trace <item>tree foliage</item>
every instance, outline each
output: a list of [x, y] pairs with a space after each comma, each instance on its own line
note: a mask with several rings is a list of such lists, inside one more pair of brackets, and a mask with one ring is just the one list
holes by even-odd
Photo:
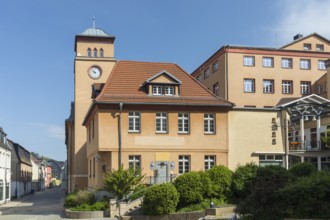
[[104, 188], [109, 192], [113, 194], [117, 197], [117, 200], [121, 200], [127, 198], [127, 196], [133, 192], [135, 188], [142, 184], [142, 181], [145, 175], [141, 175], [133, 169], [124, 169], [121, 166], [118, 170], [114, 170], [111, 172], [106, 173], [104, 176]]
[[142, 205], [142, 209], [144, 213], [144, 214], [151, 215], [162, 215], [171, 213], [175, 212], [179, 201], [179, 194], [173, 184], [169, 183], [164, 183], [162, 184], [154, 185], [148, 188], [145, 193]]
[[309, 163], [299, 163], [295, 165], [288, 171], [293, 175], [294, 178], [305, 177], [309, 176], [317, 172], [317, 169], [313, 164]]

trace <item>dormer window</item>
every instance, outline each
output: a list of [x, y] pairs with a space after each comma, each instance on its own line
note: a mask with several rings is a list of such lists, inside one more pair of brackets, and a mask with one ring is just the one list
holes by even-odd
[[165, 95], [168, 96], [174, 96], [175, 93], [174, 86], [165, 86]]
[[304, 46], [304, 50], [311, 50], [311, 44], [307, 43], [305, 43]]
[[316, 50], [319, 51], [324, 51], [324, 45], [322, 44], [316, 44]]
[[155, 85], [154, 87], [153, 85], [153, 95], [162, 95], [162, 86]]
[[87, 56], [90, 57], [91, 57], [91, 49], [89, 47], [87, 50]]

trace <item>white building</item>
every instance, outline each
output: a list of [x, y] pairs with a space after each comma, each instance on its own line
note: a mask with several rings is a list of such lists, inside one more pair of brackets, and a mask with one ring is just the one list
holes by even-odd
[[6, 202], [10, 201], [11, 195], [10, 191], [11, 179], [11, 154], [12, 148], [7, 140], [6, 135], [6, 134], [1, 127], [0, 130], [0, 204], [6, 203]]

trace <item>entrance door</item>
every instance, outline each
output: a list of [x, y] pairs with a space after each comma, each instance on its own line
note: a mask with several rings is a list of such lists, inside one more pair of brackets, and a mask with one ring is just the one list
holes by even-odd
[[168, 171], [169, 163], [164, 161], [157, 161], [156, 164], [156, 170], [157, 170], [155, 178], [156, 181], [154, 182], [158, 183], [162, 183], [167, 182], [168, 178]]

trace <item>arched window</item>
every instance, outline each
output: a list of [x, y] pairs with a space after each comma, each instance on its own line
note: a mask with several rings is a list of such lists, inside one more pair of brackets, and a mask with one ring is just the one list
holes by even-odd
[[104, 56], [104, 52], [102, 48], [100, 50], [100, 57], [103, 57]]
[[98, 49], [94, 48], [93, 53], [94, 57], [97, 57], [97, 50]]
[[91, 57], [91, 49], [89, 47], [87, 50], [87, 56], [90, 57]]

